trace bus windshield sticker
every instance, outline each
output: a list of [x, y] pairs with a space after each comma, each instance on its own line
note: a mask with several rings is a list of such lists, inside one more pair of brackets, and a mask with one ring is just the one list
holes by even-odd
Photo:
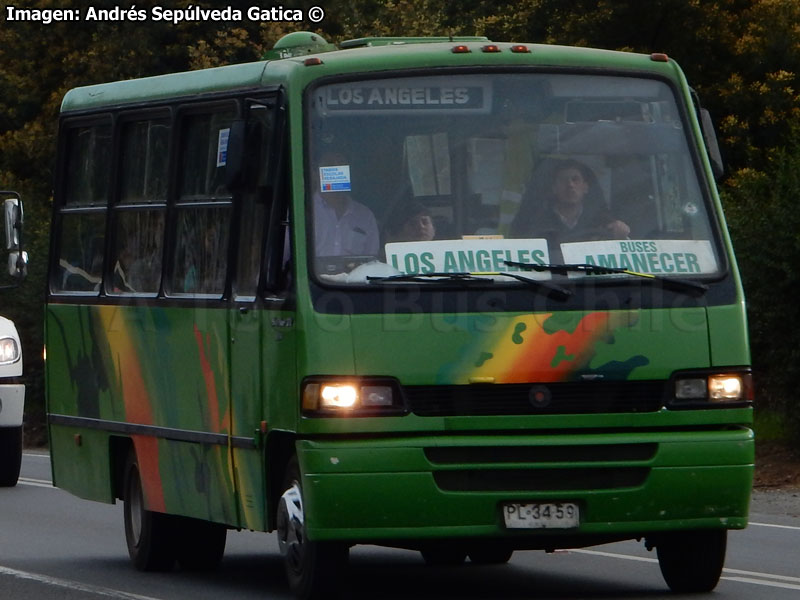
[[[719, 267], [709, 240], [615, 240], [568, 243], [560, 244], [565, 263], [589, 264], [656, 275], [700, 275], [716, 273]], [[583, 273], [571, 273], [570, 277], [585, 277]]]
[[221, 167], [226, 166], [227, 160], [227, 155], [230, 132], [230, 128], [219, 129], [218, 140], [217, 157], [216, 166]]
[[350, 165], [339, 165], [337, 166], [325, 166], [319, 168], [320, 176], [320, 190], [323, 192], [347, 192], [351, 191]]
[[[547, 264], [549, 260], [547, 241], [543, 239], [504, 239], [483, 238], [475, 239], [404, 242], [394, 242], [385, 244], [385, 250], [388, 263], [405, 274], [448, 273], [484, 273], [520, 271], [520, 268], [506, 266], [505, 261], [509, 261], [532, 264]], [[549, 272], [526, 272], [525, 276], [534, 279], [551, 279]]]
[[367, 81], [330, 85], [322, 87], [316, 92], [317, 108], [325, 115], [367, 113], [401, 113], [434, 111], [438, 113], [476, 113], [485, 114], [491, 112], [491, 90], [488, 80], [479, 80], [472, 78], [459, 78], [456, 83], [450, 78], [419, 78], [415, 79], [402, 79]]

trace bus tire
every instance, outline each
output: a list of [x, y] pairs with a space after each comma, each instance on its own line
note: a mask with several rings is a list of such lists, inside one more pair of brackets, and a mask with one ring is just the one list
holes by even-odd
[[176, 558], [175, 542], [177, 535], [176, 519], [172, 516], [147, 510], [145, 504], [138, 461], [136, 457], [135, 450], [131, 449], [126, 464], [124, 475], [124, 513], [125, 535], [130, 558], [135, 567], [142, 571], [167, 571], [173, 568]]
[[216, 569], [223, 558], [227, 535], [227, 527], [221, 524], [203, 520], [186, 517], [174, 517], [176, 521], [176, 558], [181, 569], [188, 571], [206, 571]]
[[499, 546], [488, 546], [474, 549], [469, 551], [469, 558], [472, 563], [480, 565], [495, 565], [507, 563], [512, 557], [514, 550], [510, 548]]
[[661, 535], [656, 543], [659, 565], [664, 579], [671, 590], [676, 593], [702, 593], [711, 591], [715, 588], [720, 578], [725, 559], [727, 534], [727, 530], [703, 530], [701, 531], [677, 532]]
[[309, 600], [323, 598], [334, 598], [340, 593], [344, 572], [347, 567], [349, 549], [348, 545], [331, 542], [315, 542], [308, 539], [306, 534], [300, 471], [297, 458], [293, 457], [288, 463], [277, 510], [276, 525], [279, 545], [290, 589], [298, 600]]
[[17, 483], [20, 471], [22, 455], [22, 426], [16, 427], [6, 427], [0, 428], [0, 487], [14, 487]]

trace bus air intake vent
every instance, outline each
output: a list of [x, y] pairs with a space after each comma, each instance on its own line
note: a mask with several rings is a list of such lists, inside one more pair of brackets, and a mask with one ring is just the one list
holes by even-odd
[[606, 490], [637, 487], [643, 485], [651, 469], [644, 467], [626, 467], [624, 468], [567, 468], [545, 469], [515, 469], [434, 471], [434, 480], [440, 490], [450, 492], [470, 492], [567, 491]]
[[419, 416], [536, 415], [547, 414], [578, 414], [656, 412], [664, 405], [667, 382], [663, 381], [635, 381], [601, 382], [594, 381], [539, 384], [485, 384], [442, 386], [406, 386], [404, 390], [412, 412]]
[[430, 447], [425, 449], [425, 456], [434, 465], [503, 464], [583, 463], [614, 462], [647, 462], [654, 458], [658, 448], [656, 443], [639, 443], [635, 444], [601, 444], [567, 445], [517, 446], [472, 446]]

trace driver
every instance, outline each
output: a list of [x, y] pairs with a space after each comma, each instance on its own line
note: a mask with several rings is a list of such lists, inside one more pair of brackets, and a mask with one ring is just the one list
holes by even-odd
[[349, 162], [342, 154], [330, 152], [322, 155], [318, 163], [319, 172], [314, 174], [316, 186], [313, 199], [314, 235], [316, 256], [377, 256], [379, 248], [379, 235], [376, 220], [371, 210], [364, 205], [352, 199], [350, 192], [351, 188]]
[[590, 168], [577, 160], [562, 160], [557, 163], [552, 172], [552, 179], [548, 197], [543, 206], [539, 206], [528, 197], [512, 223], [511, 231], [512, 237], [537, 238], [547, 238], [551, 244], [556, 245], [566, 242], [606, 239], [626, 239], [630, 233], [630, 228], [626, 223], [614, 217], [606, 208], [596, 177]]

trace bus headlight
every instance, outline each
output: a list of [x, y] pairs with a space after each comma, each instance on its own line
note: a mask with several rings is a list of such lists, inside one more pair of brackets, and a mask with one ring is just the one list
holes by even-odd
[[741, 375], [715, 375], [708, 378], [709, 401], [740, 401], [744, 399], [744, 383]]
[[15, 338], [5, 337], [0, 339], [0, 364], [9, 364], [15, 362], [20, 359], [19, 346]]
[[405, 406], [399, 384], [394, 380], [372, 379], [357, 379], [313, 378], [304, 382], [302, 393], [302, 411], [305, 416], [372, 416], [405, 414]]
[[673, 396], [670, 406], [675, 407], [694, 407], [715, 405], [751, 403], [753, 399], [752, 375], [749, 371], [743, 372], [734, 372], [727, 372], [679, 373], [674, 378]]
[[358, 388], [356, 386], [347, 384], [321, 384], [319, 391], [319, 407], [325, 409], [331, 409], [342, 408], [346, 409], [354, 407], [359, 398]]

